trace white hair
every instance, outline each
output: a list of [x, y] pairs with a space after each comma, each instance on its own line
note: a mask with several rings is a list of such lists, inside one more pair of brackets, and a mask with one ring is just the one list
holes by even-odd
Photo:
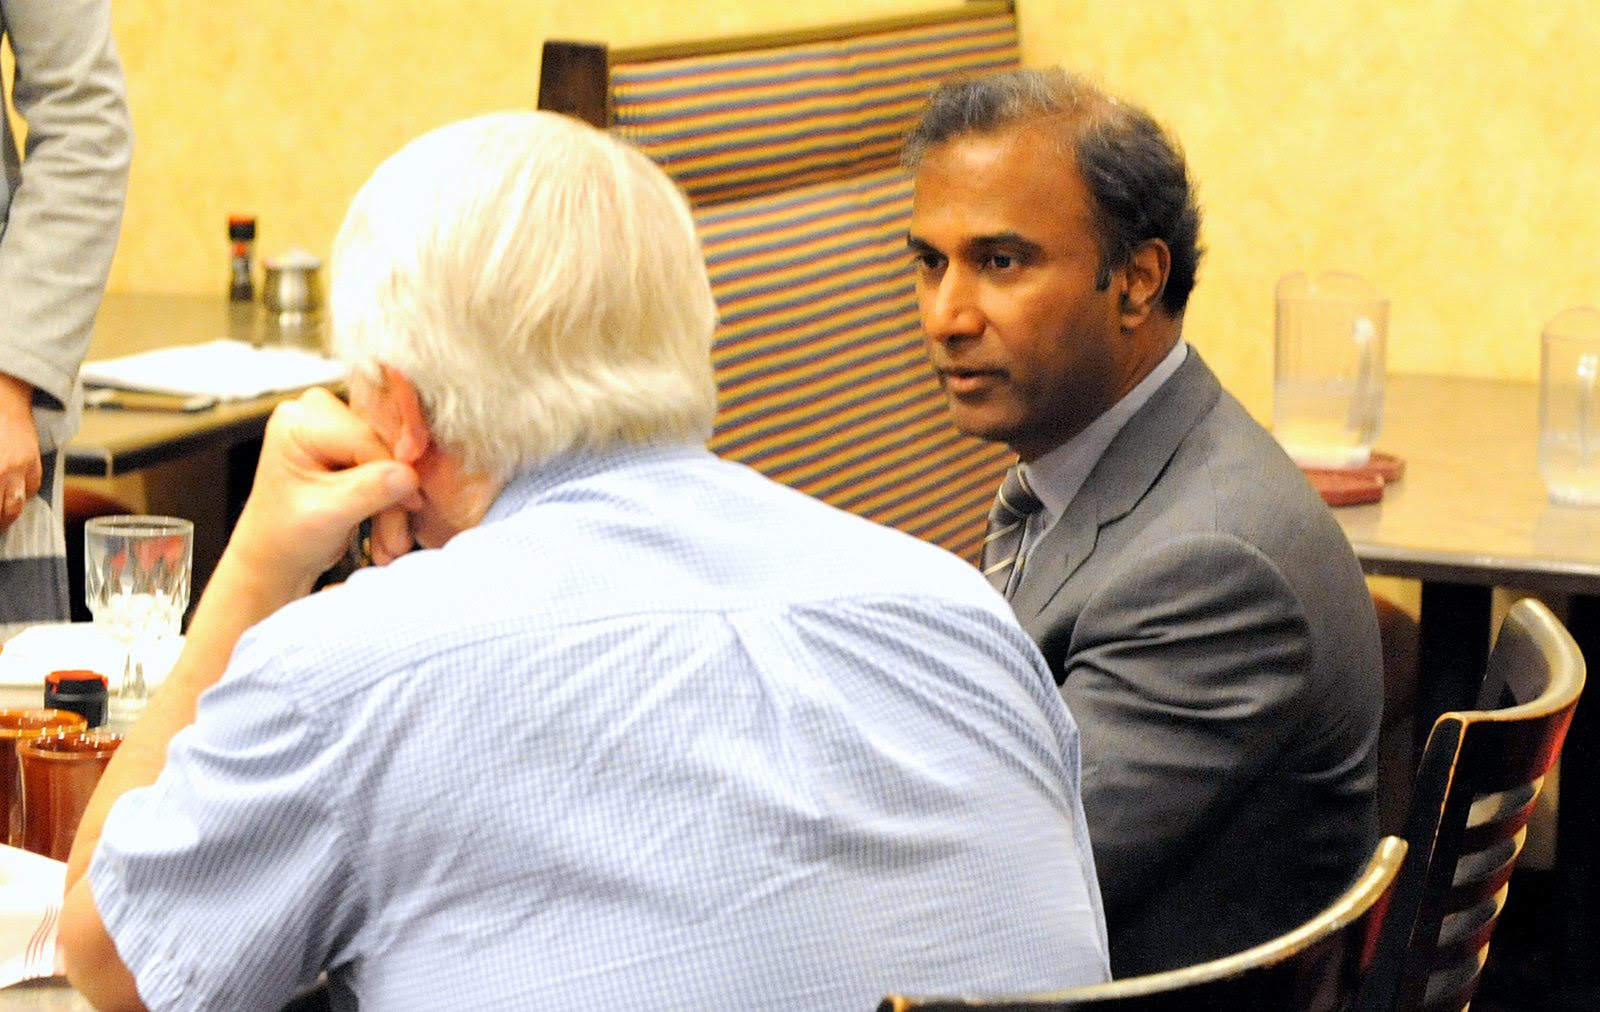
[[434, 438], [474, 469], [502, 479], [573, 449], [709, 437], [717, 402], [710, 352], [716, 313], [694, 225], [684, 198], [659, 168], [627, 144], [576, 120], [546, 112], [507, 112], [474, 118], [436, 129], [411, 142], [384, 162], [356, 195], [332, 249], [330, 305], [332, 350], [358, 374], [377, 383], [385, 363], [403, 373], [418, 389]]

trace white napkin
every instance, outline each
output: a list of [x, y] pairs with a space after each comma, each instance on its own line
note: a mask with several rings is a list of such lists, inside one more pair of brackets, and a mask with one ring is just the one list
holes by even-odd
[[0, 845], [0, 988], [23, 980], [61, 975], [62, 970], [57, 952], [57, 934], [66, 867], [64, 863], [12, 847]]
[[166, 347], [116, 358], [85, 362], [79, 371], [83, 382], [87, 384], [178, 395], [211, 395], [226, 399], [246, 399], [318, 385], [336, 384], [344, 379], [345, 365], [303, 349], [281, 346], [257, 346], [231, 339], [219, 339], [204, 343]]
[[[115, 690], [120, 684], [126, 654], [120, 643], [102, 628], [92, 623], [43, 623], [26, 628], [8, 639], [0, 651], [0, 687], [42, 687], [47, 674], [55, 670], [85, 669], [106, 675], [109, 689]], [[144, 654], [146, 685], [153, 689], [164, 681], [182, 649], [184, 638], [180, 636], [161, 636], [147, 645]]]

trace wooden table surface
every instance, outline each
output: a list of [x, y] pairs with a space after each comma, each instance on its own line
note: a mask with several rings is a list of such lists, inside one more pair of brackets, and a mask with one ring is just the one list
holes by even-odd
[[0, 1009], [9, 1012], [92, 1012], [93, 1006], [62, 977], [25, 982], [8, 988], [0, 989]]
[[1537, 465], [1538, 391], [1535, 383], [1431, 376], [1391, 376], [1388, 381], [1384, 424], [1376, 448], [1402, 456], [1408, 468], [1402, 480], [1387, 487], [1380, 503], [1334, 510], [1367, 573], [1437, 581], [1519, 587], [1556, 592], [1600, 593], [1600, 509], [1550, 505]]
[[[178, 413], [85, 409], [78, 432], [67, 446], [67, 472], [79, 476], [107, 478], [179, 459], [209, 449], [231, 446], [260, 436], [269, 413], [283, 397], [273, 396], [225, 403], [194, 413]], [[258, 342], [269, 336], [264, 315], [256, 303], [232, 304], [222, 297], [153, 294], [107, 293], [97, 318], [88, 355], [90, 359], [114, 357], [173, 345], [198, 343], [222, 337]]]

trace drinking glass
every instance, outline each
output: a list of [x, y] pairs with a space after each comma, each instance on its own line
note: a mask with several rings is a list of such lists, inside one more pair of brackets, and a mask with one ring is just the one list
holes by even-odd
[[1345, 272], [1327, 272], [1314, 277], [1298, 271], [1281, 277], [1276, 289], [1276, 340], [1273, 432], [1290, 456], [1303, 466], [1340, 469], [1361, 467], [1367, 463], [1381, 423], [1383, 409], [1388, 302], [1364, 278]]
[[189, 601], [192, 558], [193, 525], [190, 521], [174, 517], [124, 515], [93, 518], [85, 523], [86, 603], [96, 622], [123, 645], [126, 655], [123, 678], [110, 706], [112, 723], [121, 723], [136, 717], [147, 701], [148, 693], [144, 678], [144, 665], [149, 647], [159, 637], [178, 634]]
[[1600, 379], [1600, 311], [1592, 307], [1578, 307], [1562, 311], [1545, 326], [1541, 343], [1540, 427], [1539, 462], [1551, 502], [1559, 505], [1600, 506], [1600, 399], [1596, 381]]
[[54, 733], [87, 729], [85, 719], [77, 713], [55, 709], [26, 708], [22, 709], [0, 709], [0, 845], [21, 846], [23, 826], [21, 781], [17, 747], [22, 741]]
[[20, 742], [17, 747], [23, 793], [22, 848], [62, 862], [69, 856], [79, 824], [100, 777], [123, 738], [114, 732], [81, 730], [40, 736]]

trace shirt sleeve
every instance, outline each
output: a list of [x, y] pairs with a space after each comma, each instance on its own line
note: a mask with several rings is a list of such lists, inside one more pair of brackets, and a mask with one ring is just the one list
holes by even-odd
[[0, 359], [6, 371], [25, 380], [62, 406], [68, 402], [88, 341], [119, 233], [131, 151], [131, 132], [122, 71], [111, 34], [110, 0], [0, 0], [0, 20], [16, 60], [12, 103], [27, 126], [25, 156], [20, 158], [9, 131], [4, 129], [6, 182], [0, 192], [0, 331]]
[[350, 831], [341, 822], [340, 757], [316, 719], [246, 672], [231, 672], [201, 698], [196, 722], [173, 738], [166, 767], [154, 785], [126, 793], [111, 810], [89, 872], [97, 909], [123, 960], [135, 976], [141, 996], [149, 1006], [174, 1009], [277, 1008], [324, 968], [345, 962], [364, 904], [351, 864]]

